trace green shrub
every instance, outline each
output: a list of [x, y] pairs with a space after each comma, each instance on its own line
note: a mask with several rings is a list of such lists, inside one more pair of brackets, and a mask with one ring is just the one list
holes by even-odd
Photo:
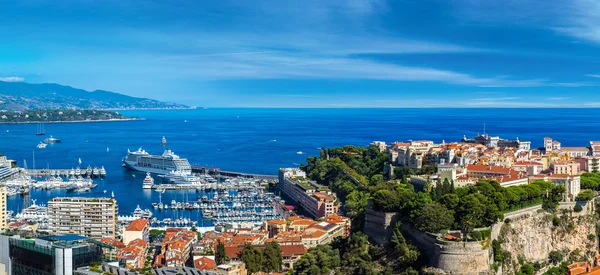
[[583, 209], [581, 205], [577, 205], [574, 207], [574, 211], [577, 212], [581, 212]]
[[552, 215], [552, 222], [553, 226], [560, 226], [561, 222], [560, 218], [558, 216], [554, 215]]

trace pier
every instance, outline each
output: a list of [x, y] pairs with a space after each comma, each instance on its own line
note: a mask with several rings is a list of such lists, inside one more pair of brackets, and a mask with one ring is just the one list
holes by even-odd
[[239, 178], [256, 179], [272, 181], [277, 181], [279, 176], [275, 175], [255, 174], [229, 171], [224, 171], [217, 168], [212, 168], [200, 166], [192, 166], [192, 172], [200, 174], [207, 174], [212, 176], [216, 178], [230, 178], [232, 177]]
[[83, 169], [77, 168], [79, 169], [28, 169], [26, 170], [29, 175], [33, 177], [48, 177], [53, 176], [60, 177], [79, 176], [93, 178], [98, 178], [107, 176], [104, 167], [98, 169], [96, 166], [95, 168]]

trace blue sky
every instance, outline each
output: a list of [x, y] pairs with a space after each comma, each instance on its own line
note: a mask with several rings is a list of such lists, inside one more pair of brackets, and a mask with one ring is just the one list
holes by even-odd
[[139, 96], [209, 107], [600, 107], [600, 0], [517, 1], [467, 0], [445, 1], [322, 0], [282, 1], [94, 1], [88, 0], [68, 1], [0, 1], [0, 80], [59, 83], [89, 90], [101, 89]]

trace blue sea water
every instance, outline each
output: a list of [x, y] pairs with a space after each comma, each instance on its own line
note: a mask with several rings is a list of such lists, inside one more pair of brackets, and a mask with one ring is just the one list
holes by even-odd
[[[192, 164], [220, 168], [224, 170], [276, 175], [278, 168], [296, 166], [305, 161], [307, 156], [318, 154], [320, 147], [330, 147], [346, 145], [365, 145], [375, 140], [390, 142], [407, 140], [430, 139], [439, 142], [459, 141], [464, 135], [468, 137], [484, 132], [484, 122], [488, 134], [512, 139], [531, 140], [533, 146], [541, 146], [543, 137], [549, 136], [562, 142], [563, 146], [587, 146], [591, 140], [600, 140], [600, 109], [227, 109], [148, 111], [122, 111], [123, 114], [141, 117], [146, 120], [118, 122], [45, 124], [46, 133], [62, 139], [62, 143], [49, 145], [46, 149], [37, 149], [36, 145], [45, 137], [35, 136], [36, 124], [0, 124], [0, 152], [10, 158], [17, 160], [19, 166], [23, 166], [25, 159], [29, 168], [33, 167], [33, 154], [35, 150], [35, 167], [66, 168], [77, 167], [79, 157], [83, 162], [81, 166], [104, 166], [107, 170], [107, 178], [97, 182], [100, 186], [87, 193], [67, 193], [63, 190], [33, 191], [30, 197], [42, 203], [55, 196], [109, 196], [113, 191], [122, 214], [130, 214], [138, 204], [143, 208], [151, 208], [151, 203], [159, 200], [158, 192], [141, 190], [143, 175], [132, 173], [121, 167], [121, 161], [128, 149], [134, 150], [141, 146], [152, 154], [160, 154], [164, 149], [159, 142], [164, 135], [168, 142], [167, 146], [180, 156], [188, 158]], [[168, 191], [162, 197], [164, 203], [174, 199], [179, 201], [196, 199], [196, 192]], [[201, 219], [199, 212], [179, 212], [155, 213], [159, 217], [186, 217]], [[23, 206], [23, 197], [10, 197], [8, 206], [10, 210], [19, 211]]]

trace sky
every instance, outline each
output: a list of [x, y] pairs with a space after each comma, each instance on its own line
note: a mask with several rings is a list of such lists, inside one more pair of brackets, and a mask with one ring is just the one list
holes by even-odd
[[0, 0], [0, 81], [23, 81], [31, 83], [58, 83], [88, 90], [108, 90], [134, 96], [208, 107], [465, 107], [600, 107], [600, 0], [515, 1], [477, 0], [432, 1], [334, 0], [197, 1], [193, 0], [153, 1], [32, 0], [16, 1]]

